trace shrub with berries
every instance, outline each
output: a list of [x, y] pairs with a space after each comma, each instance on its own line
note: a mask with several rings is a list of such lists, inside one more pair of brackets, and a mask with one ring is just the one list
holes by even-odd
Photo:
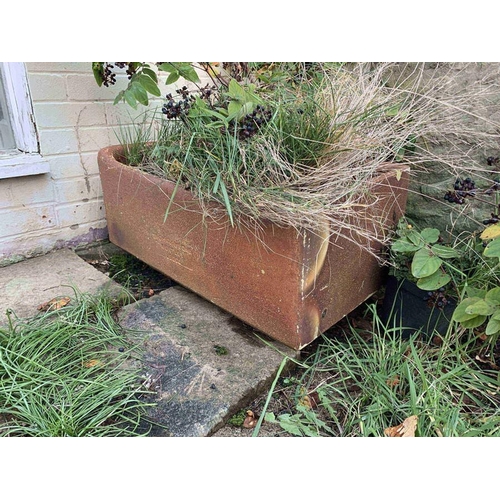
[[[487, 336], [500, 336], [500, 281], [496, 270], [500, 264], [500, 206], [499, 202], [500, 188], [500, 179], [496, 178], [486, 187], [479, 188], [470, 177], [456, 179], [453, 188], [445, 193], [444, 198], [448, 202], [461, 205], [475, 201], [488, 202], [488, 197], [494, 195], [496, 200], [490, 203], [495, 207], [489, 218], [481, 222], [488, 227], [479, 233], [475, 232], [455, 238], [450, 234], [451, 243], [445, 245], [438, 229], [428, 228], [418, 231], [405, 218], [400, 221], [390, 249], [392, 266], [391, 272], [398, 280], [407, 279], [414, 282], [424, 292], [422, 296], [428, 307], [442, 310], [449, 302], [451, 297], [457, 304], [452, 318], [465, 328], [479, 329]], [[500, 162], [497, 157], [489, 157], [485, 160], [490, 167]]]

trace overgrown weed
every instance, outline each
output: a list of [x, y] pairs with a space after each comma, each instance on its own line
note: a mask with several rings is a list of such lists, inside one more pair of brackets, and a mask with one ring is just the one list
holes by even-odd
[[288, 433], [299, 436], [382, 437], [385, 430], [399, 425], [409, 417], [416, 416], [418, 420], [415, 437], [479, 437], [500, 435], [500, 400], [498, 371], [480, 366], [473, 357], [477, 349], [477, 339], [451, 327], [438, 344], [413, 336], [405, 341], [398, 327], [386, 328], [378, 318], [375, 305], [368, 305], [373, 327], [370, 331], [359, 331], [350, 323], [341, 335], [333, 336], [324, 335], [314, 354], [304, 362], [305, 368], [300, 368], [294, 379], [294, 411], [278, 415], [267, 413], [266, 421], [277, 423]]

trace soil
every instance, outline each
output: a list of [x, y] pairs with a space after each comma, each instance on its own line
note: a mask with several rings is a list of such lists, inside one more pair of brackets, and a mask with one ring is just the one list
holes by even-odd
[[89, 251], [78, 253], [81, 257], [98, 270], [111, 278], [118, 283], [127, 287], [136, 300], [153, 296], [168, 288], [177, 284], [177, 283], [158, 271], [149, 266], [133, 256], [113, 245], [110, 244], [93, 251]]

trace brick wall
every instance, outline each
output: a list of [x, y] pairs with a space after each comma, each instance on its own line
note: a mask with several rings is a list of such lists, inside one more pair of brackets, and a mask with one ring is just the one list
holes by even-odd
[[122, 124], [128, 123], [135, 110], [124, 104], [113, 105], [113, 100], [119, 90], [125, 87], [127, 80], [124, 73], [118, 74], [116, 86], [109, 88], [96, 86], [90, 62], [50, 63], [26, 63], [42, 157], [49, 162], [50, 172], [46, 174], [0, 179], [0, 266], [63, 247], [77, 247], [107, 237], [106, 222], [97, 163], [97, 153], [100, 148], [119, 142], [115, 134]]

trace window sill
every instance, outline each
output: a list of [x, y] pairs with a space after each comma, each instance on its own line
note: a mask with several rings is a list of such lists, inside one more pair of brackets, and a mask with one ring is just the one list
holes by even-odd
[[19, 155], [2, 158], [0, 155], [0, 179], [36, 175], [46, 173], [50, 171], [48, 160], [43, 159], [41, 155], [37, 154], [25, 154], [23, 155]]

